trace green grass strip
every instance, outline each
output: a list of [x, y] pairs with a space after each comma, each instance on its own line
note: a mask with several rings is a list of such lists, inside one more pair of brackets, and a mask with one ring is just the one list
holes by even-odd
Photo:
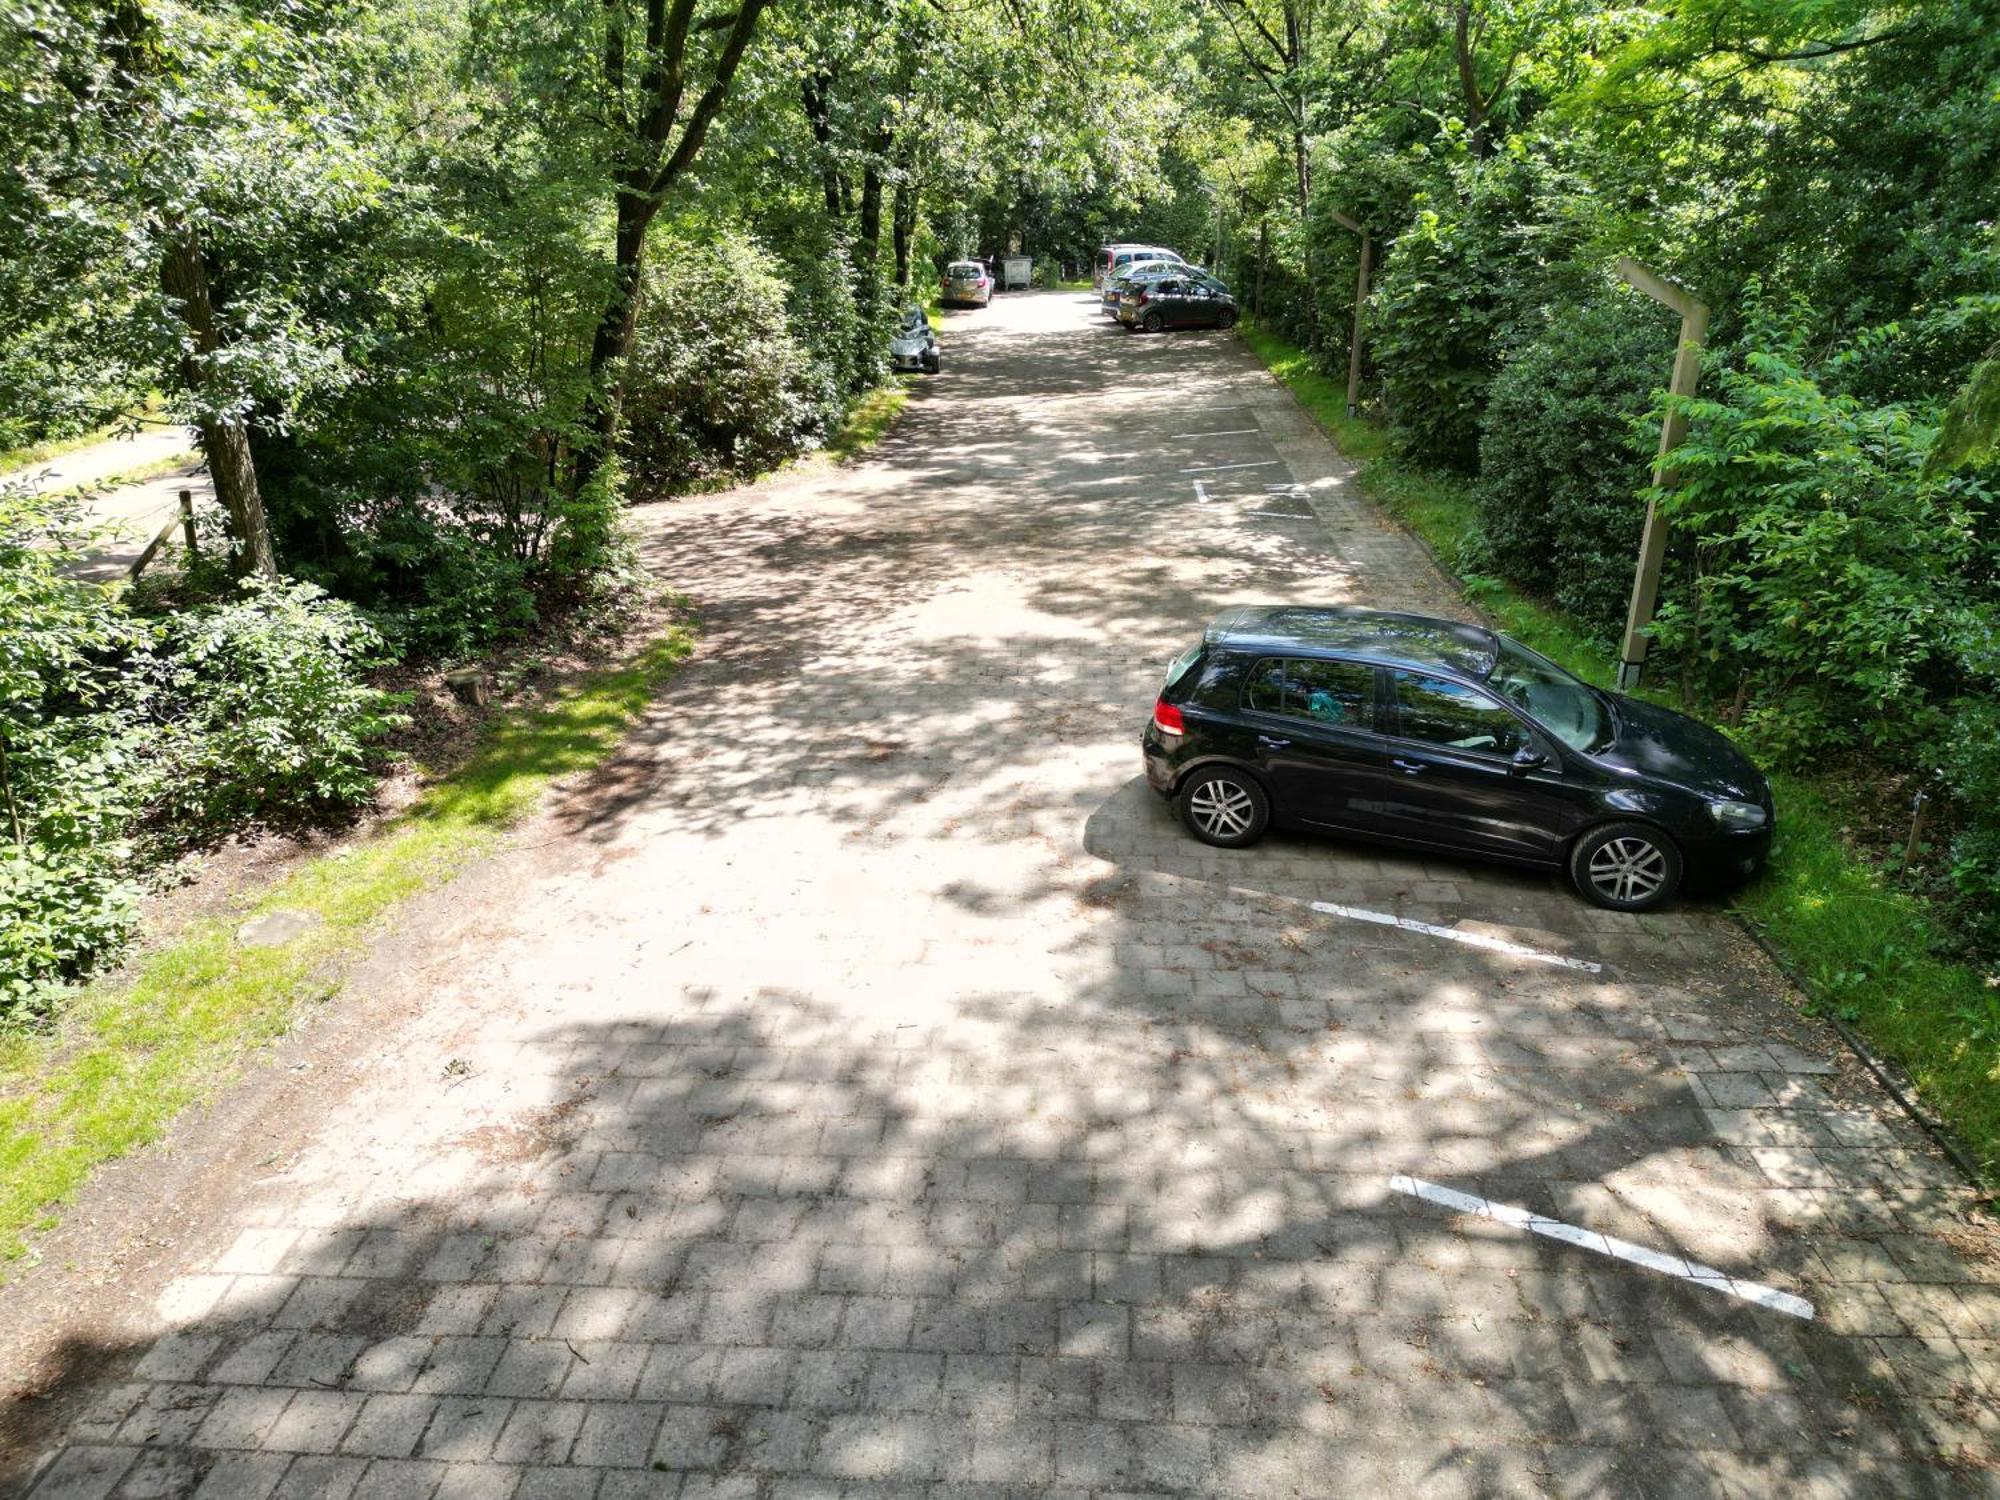
[[[2000, 1181], [2000, 988], [1979, 970], [1950, 956], [1955, 948], [1946, 924], [1920, 897], [1895, 887], [1847, 844], [1838, 800], [1811, 778], [1779, 774], [1772, 777], [1780, 813], [1773, 858], [1764, 877], [1737, 893], [1733, 903], [1803, 984], [1812, 1005], [1854, 1025], [1872, 1047], [1908, 1072], [1922, 1101], [1959, 1135], [1990, 1183]], [[1478, 526], [1477, 510], [1464, 480], [1419, 469], [1396, 457], [1380, 424], [1345, 415], [1345, 384], [1314, 369], [1306, 352], [1266, 331], [1245, 326], [1242, 337], [1356, 465], [1362, 491], [1422, 538], [1502, 629], [1599, 686], [1610, 686], [1614, 673], [1606, 649], [1568, 616], [1521, 594], [1502, 580], [1469, 572]]]
[[826, 444], [823, 453], [836, 462], [846, 462], [873, 447], [886, 433], [900, 414], [908, 399], [908, 388], [893, 377], [889, 382], [869, 390], [857, 400], [840, 428]]
[[[498, 844], [509, 827], [533, 809], [553, 781], [603, 764], [693, 647], [692, 633], [678, 625], [626, 662], [588, 672], [542, 707], [496, 718], [470, 761], [429, 788], [411, 808], [359, 843], [306, 861], [259, 896], [247, 911], [203, 922], [140, 961], [134, 976], [81, 994], [54, 1036], [10, 1038], [0, 1049], [0, 1258], [19, 1259], [98, 1166], [156, 1140], [181, 1110], [211, 1095], [254, 1049], [287, 1031], [303, 1005], [337, 992], [341, 964], [364, 947], [375, 924], [405, 898], [441, 882]], [[248, 918], [280, 910], [308, 913], [318, 924], [294, 941], [271, 947], [243, 947], [233, 933]]]

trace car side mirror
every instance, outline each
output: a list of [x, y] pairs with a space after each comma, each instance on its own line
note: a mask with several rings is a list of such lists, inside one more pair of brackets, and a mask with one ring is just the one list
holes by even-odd
[[1516, 773], [1523, 773], [1543, 767], [1548, 763], [1548, 757], [1539, 749], [1531, 745], [1517, 750], [1512, 759], [1511, 768]]

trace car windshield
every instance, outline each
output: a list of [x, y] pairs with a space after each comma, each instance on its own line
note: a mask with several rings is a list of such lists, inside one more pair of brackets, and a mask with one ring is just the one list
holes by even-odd
[[1491, 689], [1535, 719], [1571, 749], [1588, 752], [1603, 748], [1612, 738], [1612, 724], [1602, 701], [1589, 687], [1546, 660], [1503, 637], [1499, 638], [1496, 662], [1486, 681]]

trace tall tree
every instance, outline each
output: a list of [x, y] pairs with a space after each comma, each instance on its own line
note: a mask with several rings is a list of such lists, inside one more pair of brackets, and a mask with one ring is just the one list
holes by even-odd
[[570, 486], [578, 492], [588, 485], [607, 454], [618, 423], [623, 361], [630, 348], [642, 279], [647, 234], [660, 209], [692, 167], [722, 107], [769, 0], [740, 0], [735, 9], [697, 16], [697, 0], [606, 0], [602, 45], [601, 83], [609, 134], [614, 206], [612, 286], [592, 341], [588, 369], [591, 381], [584, 422], [594, 440], [577, 455]]

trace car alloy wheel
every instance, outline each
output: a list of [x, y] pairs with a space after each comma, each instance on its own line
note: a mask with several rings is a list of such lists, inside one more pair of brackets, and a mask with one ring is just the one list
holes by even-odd
[[1572, 879], [1579, 891], [1596, 904], [1613, 910], [1642, 911], [1664, 904], [1679, 888], [1682, 872], [1681, 856], [1670, 840], [1653, 829], [1637, 824], [1613, 824], [1585, 835], [1573, 850], [1570, 864]]
[[1227, 330], [1233, 327], [1237, 320], [1237, 315], [1234, 309], [1224, 308], [1218, 313], [1217, 322], [1217, 327], [1223, 330]]
[[1164, 327], [1162, 315], [1157, 311], [1147, 312], [1142, 321], [1145, 330], [1150, 333], [1159, 333]]
[[1243, 847], [1253, 842], [1263, 834], [1269, 819], [1269, 802], [1261, 786], [1250, 776], [1227, 766], [1194, 773], [1182, 789], [1180, 799], [1182, 818], [1192, 833], [1204, 842], [1221, 847]]

